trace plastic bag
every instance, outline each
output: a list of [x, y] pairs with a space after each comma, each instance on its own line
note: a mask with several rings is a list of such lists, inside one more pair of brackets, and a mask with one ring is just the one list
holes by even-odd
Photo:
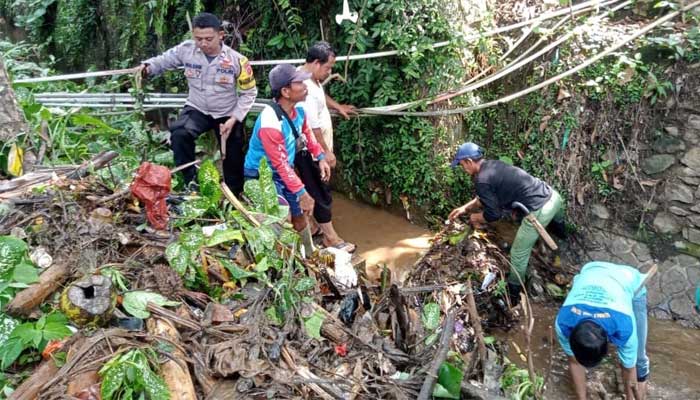
[[170, 170], [164, 166], [143, 162], [139, 168], [135, 179], [131, 186], [131, 193], [137, 198], [145, 204], [148, 222], [156, 229], [162, 230], [167, 228], [168, 220], [168, 210], [166, 202], [166, 198], [170, 191], [171, 187], [171, 177]]

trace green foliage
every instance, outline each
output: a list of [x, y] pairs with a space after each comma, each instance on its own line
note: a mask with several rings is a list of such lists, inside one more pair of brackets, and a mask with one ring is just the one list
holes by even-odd
[[33, 350], [41, 352], [49, 341], [61, 339], [72, 334], [67, 325], [68, 321], [64, 314], [57, 312], [40, 317], [38, 321], [34, 322], [26, 322], [15, 326], [8, 338], [0, 347], [0, 371], [4, 371], [18, 359], [22, 353], [28, 350]]
[[218, 208], [222, 196], [222, 192], [220, 186], [220, 175], [213, 161], [208, 159], [203, 162], [198, 171], [198, 180], [201, 195], [205, 197], [210, 203], [213, 208]]
[[38, 273], [36, 268], [32, 263], [28, 254], [28, 247], [25, 242], [12, 236], [0, 236], [0, 308], [3, 308], [14, 296], [17, 292], [38, 280]]
[[461, 383], [463, 378], [463, 374], [462, 370], [447, 362], [443, 362], [438, 371], [438, 381], [433, 390], [433, 397], [453, 399], [461, 399]]
[[514, 364], [508, 363], [503, 374], [501, 376], [500, 381], [501, 387], [511, 399], [520, 400], [535, 398], [535, 393], [541, 390], [544, 384], [544, 380], [541, 376], [536, 376], [536, 382], [533, 384], [526, 369], [519, 368]]
[[250, 210], [253, 211], [278, 217], [281, 220], [285, 218], [289, 211], [289, 207], [280, 205], [277, 196], [277, 191], [272, 176], [272, 171], [264, 157], [260, 162], [258, 171], [259, 175], [259, 179], [252, 179], [245, 182], [244, 187], [244, 193], [253, 202], [253, 208]]
[[164, 381], [158, 374], [158, 365], [155, 352], [151, 348], [132, 349], [125, 353], [119, 353], [100, 369], [99, 374], [102, 378], [101, 391], [101, 399], [106, 400], [128, 400], [135, 399], [166, 400], [170, 399], [170, 393]]
[[321, 335], [320, 331], [325, 317], [320, 311], [315, 311], [312, 315], [304, 320], [304, 324], [305, 330], [308, 336], [315, 339], [321, 339]]
[[145, 291], [134, 291], [124, 294], [123, 302], [122, 304], [125, 310], [126, 311], [133, 316], [142, 319], [150, 318], [150, 314], [147, 310], [147, 304], [150, 302], [160, 306], [175, 306], [181, 303], [174, 301], [170, 301], [164, 296], [157, 293]]

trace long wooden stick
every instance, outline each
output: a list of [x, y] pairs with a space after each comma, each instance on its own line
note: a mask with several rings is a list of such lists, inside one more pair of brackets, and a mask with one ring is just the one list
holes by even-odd
[[657, 264], [653, 264], [650, 268], [645, 277], [640, 285], [635, 291], [633, 297], [636, 297], [641, 290], [641, 289], [645, 287], [646, 283], [655, 275], [658, 269], [658, 268]]
[[438, 372], [440, 367], [446, 358], [454, 329], [456, 314], [458, 309], [454, 308], [448, 312], [443, 329], [439, 345], [437, 354], [432, 363], [428, 371], [420, 392], [417, 398], [419, 400], [427, 400], [432, 398], [433, 387], [437, 379]]

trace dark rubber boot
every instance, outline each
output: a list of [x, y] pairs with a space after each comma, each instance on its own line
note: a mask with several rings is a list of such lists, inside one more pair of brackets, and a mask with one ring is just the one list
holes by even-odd
[[549, 233], [554, 235], [560, 239], [565, 240], [567, 239], [568, 235], [566, 228], [566, 224], [565, 224], [564, 220], [558, 221], [553, 219], [548, 225], [546, 229]]
[[521, 285], [508, 282], [507, 284], [508, 288], [508, 292], [512, 308], [518, 305], [520, 301], [520, 294], [522, 291], [522, 287]]

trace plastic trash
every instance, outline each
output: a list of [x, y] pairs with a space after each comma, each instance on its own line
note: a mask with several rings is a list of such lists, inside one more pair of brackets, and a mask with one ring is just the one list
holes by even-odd
[[32, 251], [30, 255], [30, 259], [34, 264], [43, 269], [47, 268], [52, 265], [53, 261], [51, 255], [49, 255], [47, 251], [43, 246], [39, 246]]
[[164, 166], [143, 162], [139, 168], [135, 179], [131, 186], [131, 193], [145, 204], [148, 222], [156, 229], [161, 230], [167, 229], [168, 219], [168, 210], [166, 200], [171, 188], [171, 177], [170, 170]]
[[348, 326], [351, 326], [354, 321], [356, 313], [359, 308], [361, 301], [363, 306], [367, 311], [371, 310], [371, 305], [369, 296], [366, 291], [359, 289], [348, 294], [344, 297], [340, 305], [339, 318], [342, 322]]
[[345, 250], [329, 247], [323, 250], [334, 255], [334, 272], [335, 278], [338, 282], [341, 285], [348, 289], [357, 286], [357, 282], [358, 278], [357, 273], [354, 268], [351, 261], [352, 255]]
[[489, 271], [482, 282], [480, 289], [482, 291], [486, 290], [491, 283], [496, 279], [497, 275], [494, 271]]

